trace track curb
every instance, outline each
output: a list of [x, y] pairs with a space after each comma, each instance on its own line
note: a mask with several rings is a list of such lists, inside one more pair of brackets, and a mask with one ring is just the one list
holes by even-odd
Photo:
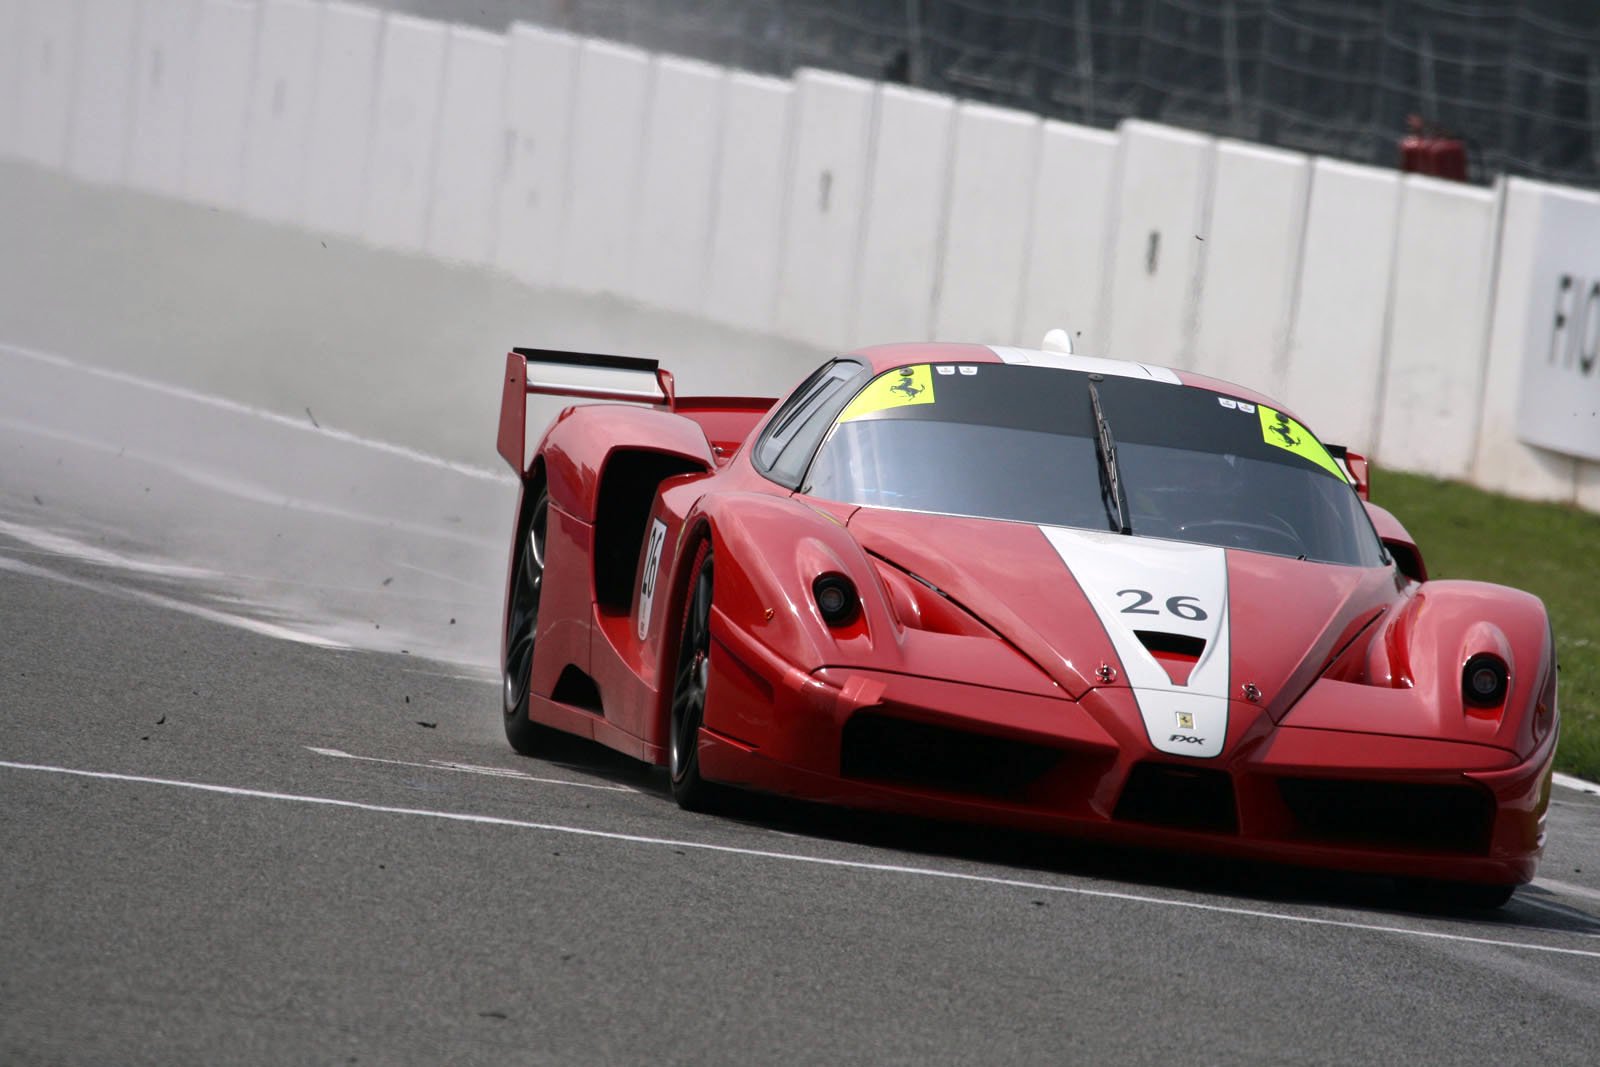
[[1556, 772], [1553, 775], [1554, 784], [1593, 795], [1600, 796], [1600, 785], [1580, 778]]

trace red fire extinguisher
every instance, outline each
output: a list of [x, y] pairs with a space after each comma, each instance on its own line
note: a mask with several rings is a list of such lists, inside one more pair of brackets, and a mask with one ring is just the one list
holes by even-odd
[[1465, 143], [1461, 138], [1428, 123], [1421, 116], [1413, 114], [1407, 117], [1407, 135], [1400, 140], [1400, 168], [1403, 172], [1424, 174], [1446, 179], [1464, 182], [1468, 180], [1467, 152]]

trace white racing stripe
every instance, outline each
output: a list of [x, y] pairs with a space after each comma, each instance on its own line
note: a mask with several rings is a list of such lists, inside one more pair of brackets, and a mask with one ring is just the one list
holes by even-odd
[[[1151, 743], [1159, 752], [1208, 759], [1222, 753], [1227, 730], [1230, 675], [1229, 609], [1226, 553], [1222, 548], [1098, 532], [1043, 526], [1039, 527], [1078, 582], [1112, 642], [1134, 694]], [[1139, 630], [1204, 641], [1204, 649], [1184, 685], [1177, 685], [1138, 637]]]
[[0, 768], [192, 790], [239, 797], [532, 830], [642, 845], [735, 855], [799, 864], [920, 877], [1134, 903], [1263, 920], [1572, 956], [1600, 960], [1600, 950], [1593, 950], [1334, 919], [1080, 887], [929, 868], [802, 855], [734, 846], [598, 830], [489, 816], [382, 805], [337, 799], [159, 778], [0, 760]]
[[1177, 374], [1168, 368], [1108, 358], [998, 346], [988, 346], [1004, 363], [1078, 371], [1085, 373], [1096, 373], [1107, 376], [1137, 378], [1177, 385], [1182, 383]]

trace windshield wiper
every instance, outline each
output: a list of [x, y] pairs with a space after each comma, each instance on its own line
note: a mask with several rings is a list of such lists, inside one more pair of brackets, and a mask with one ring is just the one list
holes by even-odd
[[1107, 421], [1103, 413], [1096, 383], [1105, 379], [1100, 374], [1089, 374], [1089, 393], [1096, 430], [1096, 452], [1099, 463], [1102, 498], [1107, 504], [1108, 515], [1113, 521], [1113, 528], [1123, 535], [1131, 535], [1132, 529], [1127, 517], [1127, 508], [1120, 481], [1114, 441]]

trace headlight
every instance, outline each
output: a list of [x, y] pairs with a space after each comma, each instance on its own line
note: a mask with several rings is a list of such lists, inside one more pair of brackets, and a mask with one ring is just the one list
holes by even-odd
[[860, 609], [859, 593], [848, 577], [837, 573], [828, 573], [820, 576], [813, 581], [813, 593], [819, 610], [825, 622], [832, 627], [841, 627], [849, 625], [858, 617]]
[[1508, 670], [1504, 662], [1495, 654], [1481, 653], [1469, 658], [1463, 669], [1462, 683], [1464, 701], [1470, 706], [1481, 708], [1492, 708], [1500, 706], [1504, 702], [1508, 687]]

